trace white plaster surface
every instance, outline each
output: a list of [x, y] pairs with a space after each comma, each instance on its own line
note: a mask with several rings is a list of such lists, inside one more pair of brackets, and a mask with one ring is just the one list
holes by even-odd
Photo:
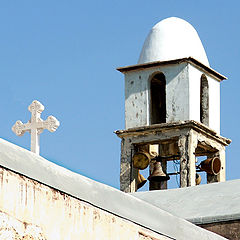
[[166, 80], [166, 121], [167, 123], [179, 121], [189, 120], [189, 84], [188, 67], [187, 63], [181, 63], [181, 64], [162, 66], [148, 69], [144, 69], [137, 71], [133, 71], [125, 74], [125, 125], [126, 129], [130, 128], [143, 126], [150, 125], [150, 80], [152, 75], [159, 72], [164, 73]]
[[156, 61], [163, 61], [176, 59], [188, 57], [193, 57], [207, 66], [210, 66], [204, 49], [201, 41], [196, 30], [195, 30], [193, 26], [184, 20], [176, 17], [172, 17], [163, 20], [158, 23], [152, 28], [145, 41], [138, 61], [138, 64], [151, 62]]
[[190, 78], [189, 85], [189, 116], [191, 120], [194, 120], [200, 122], [200, 83], [202, 72], [200, 71], [196, 68], [190, 65], [189, 66], [189, 80]]
[[128, 128], [140, 126], [149, 125], [149, 89], [148, 72], [129, 72], [131, 73], [125, 75], [125, 124], [126, 128]]
[[24, 223], [4, 213], [0, 212], [0, 239], [3, 240], [24, 240], [48, 240], [43, 236], [43, 232], [41, 228], [37, 226], [32, 224], [27, 224], [25, 221]]
[[194, 120], [200, 122], [200, 80], [203, 73], [207, 77], [209, 88], [209, 127], [220, 134], [220, 82], [205, 72], [202, 71], [191, 64], [185, 62], [178, 64], [166, 65], [138, 70], [125, 73], [125, 129], [143, 126], [147, 126], [151, 124], [150, 115], [150, 80], [152, 75], [159, 72], [164, 73], [166, 80], [166, 122], [169, 123], [188, 120]]
[[189, 79], [189, 118], [190, 120], [194, 120], [200, 122], [200, 82], [202, 74], [203, 74], [207, 77], [209, 88], [209, 127], [214, 130], [219, 134], [220, 134], [220, 82], [209, 75], [206, 74], [201, 71], [192, 65], [190, 64], [188, 65]]
[[240, 179], [235, 180], [224, 182], [214, 183], [201, 185], [192, 187], [175, 189], [163, 190], [159, 190], [147, 192], [139, 192], [130, 194], [151, 204], [175, 215], [183, 218], [193, 223], [198, 224], [203, 224], [240, 219]]
[[[57, 189], [70, 195], [116, 215], [157, 232], [173, 238], [174, 239], [199, 239], [224, 239], [224, 238], [200, 228], [180, 218], [176, 217], [161, 209], [146, 202], [108, 186], [94, 181], [85, 177], [70, 171], [62, 167], [56, 165], [33, 153], [21, 148], [2, 139], [0, 139], [0, 165], [11, 170], [38, 181], [53, 188]], [[9, 200], [14, 201], [14, 199]]]
[[215, 79], [209, 76], [208, 78], [207, 76], [209, 87], [209, 127], [213, 129], [218, 133], [220, 134], [220, 82], [219, 82]]
[[14, 172], [0, 166], [0, 240], [74, 240], [78, 239], [85, 240], [118, 240], [122, 239], [127, 240], [168, 240], [172, 239], [152, 231], [125, 219], [124, 219], [71, 196], [22, 175]]

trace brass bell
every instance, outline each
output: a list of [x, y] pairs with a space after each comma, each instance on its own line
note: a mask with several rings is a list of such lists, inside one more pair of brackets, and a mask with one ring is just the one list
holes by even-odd
[[213, 175], [217, 175], [220, 172], [221, 168], [221, 162], [219, 158], [217, 157], [212, 157], [214, 158], [209, 158], [201, 162], [199, 166], [200, 169], [208, 173]]
[[132, 159], [133, 163], [133, 167], [137, 169], [141, 169], [142, 170], [148, 167], [149, 163], [150, 163], [151, 157], [149, 153], [145, 151], [140, 151], [134, 154]]
[[137, 189], [141, 188], [147, 181], [143, 175], [139, 173], [139, 170], [138, 172], [137, 185]]
[[161, 164], [162, 163], [158, 161], [157, 160], [154, 164], [153, 172], [152, 173], [148, 178], [149, 181], [157, 182], [168, 181], [170, 178], [168, 174], [167, 176], [167, 174], [163, 172]]
[[196, 177], [195, 181], [196, 185], [199, 185], [201, 182], [201, 178], [200, 174], [196, 173]]

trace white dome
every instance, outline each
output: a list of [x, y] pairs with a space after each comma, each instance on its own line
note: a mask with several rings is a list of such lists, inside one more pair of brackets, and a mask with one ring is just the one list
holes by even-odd
[[189, 57], [192, 57], [196, 59], [207, 66], [210, 66], [204, 49], [201, 41], [196, 30], [195, 30], [193, 26], [184, 20], [175, 17], [171, 17], [163, 20], [158, 23], [152, 28], [145, 41], [139, 58], [138, 64], [146, 63], [156, 61], [164, 61], [177, 59]]

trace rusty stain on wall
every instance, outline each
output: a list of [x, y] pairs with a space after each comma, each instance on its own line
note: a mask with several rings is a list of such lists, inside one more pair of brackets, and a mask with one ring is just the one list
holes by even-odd
[[20, 221], [15, 218], [10, 216], [6, 213], [0, 212], [0, 239], [3, 240], [47, 240], [44, 235], [41, 228], [40, 227], [33, 224]]
[[98, 208], [64, 193], [21, 175], [0, 167], [0, 179], [1, 183], [0, 196], [0, 240], [67, 240], [83, 239], [100, 240], [135, 240], [144, 239], [138, 232], [145, 233], [153, 240], [161, 240], [170, 239], [122, 218]]

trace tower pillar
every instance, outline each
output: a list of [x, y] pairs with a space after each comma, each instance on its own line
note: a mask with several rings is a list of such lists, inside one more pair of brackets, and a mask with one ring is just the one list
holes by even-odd
[[133, 192], [137, 191], [137, 185], [136, 187], [137, 181], [137, 173], [138, 173], [137, 169], [133, 168], [132, 165], [132, 157], [134, 153], [134, 146], [132, 143], [131, 138], [125, 137], [127, 138], [122, 138], [121, 143], [121, 156], [120, 175], [120, 190], [126, 192]]
[[180, 156], [180, 187], [182, 187], [195, 186], [196, 170], [196, 162], [195, 151], [197, 147], [197, 135], [191, 130], [185, 135], [180, 136], [178, 140], [178, 144]]

